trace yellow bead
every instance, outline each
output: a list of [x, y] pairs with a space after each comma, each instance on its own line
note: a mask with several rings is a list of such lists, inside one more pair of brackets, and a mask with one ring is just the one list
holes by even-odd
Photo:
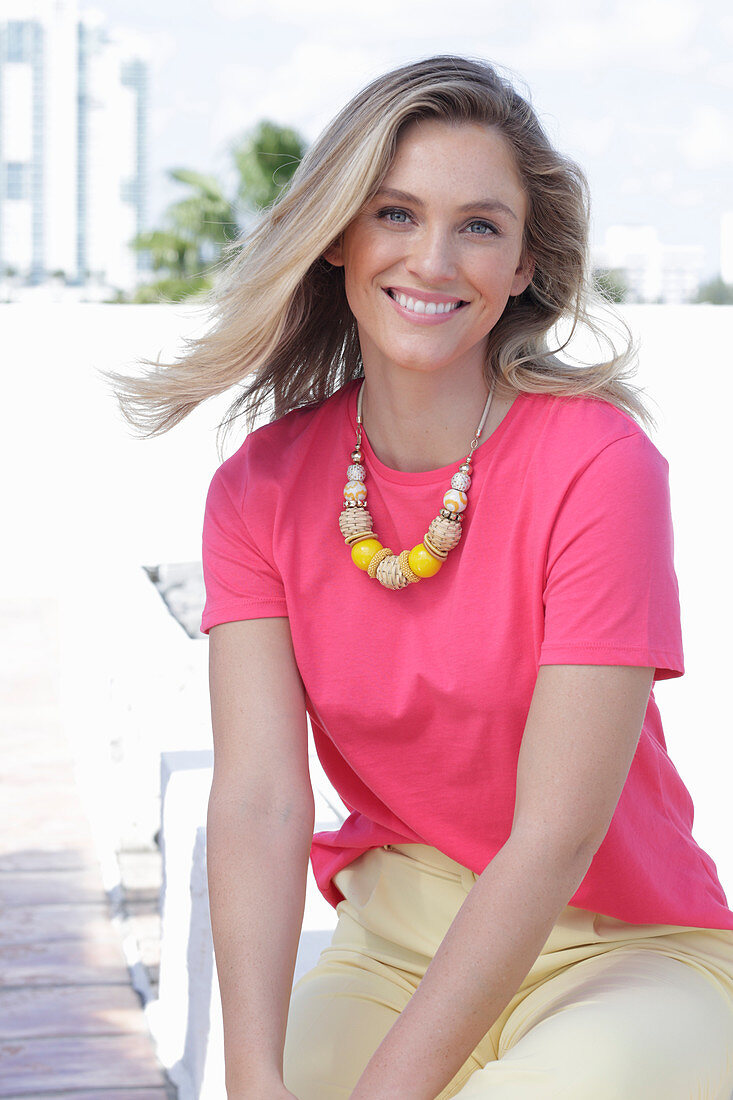
[[360, 541], [353, 546], [351, 552], [352, 559], [359, 569], [366, 571], [372, 558], [383, 546], [377, 539], [369, 538]]
[[408, 563], [413, 572], [420, 577], [424, 578], [434, 576], [441, 569], [442, 562], [433, 557], [421, 542], [413, 547], [409, 554]]

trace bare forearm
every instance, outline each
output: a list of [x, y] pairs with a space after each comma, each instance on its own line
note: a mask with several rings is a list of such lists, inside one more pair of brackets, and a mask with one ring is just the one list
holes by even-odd
[[352, 1095], [352, 1100], [433, 1100], [450, 1081], [514, 995], [542, 949], [557, 918], [583, 878], [591, 856], [549, 862], [541, 852], [520, 849], [509, 841], [484, 871], [469, 894], [429, 966], [420, 985], [369, 1062]]
[[304, 909], [308, 857], [313, 827], [312, 808], [305, 804], [288, 807], [250, 806], [211, 798], [207, 826], [207, 860], [212, 928], [223, 1015], [227, 1093], [234, 1095], [266, 1079], [282, 1079], [282, 1058], [290, 993]]

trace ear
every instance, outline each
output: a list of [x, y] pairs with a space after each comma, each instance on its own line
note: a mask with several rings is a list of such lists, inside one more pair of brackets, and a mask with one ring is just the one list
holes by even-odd
[[323, 254], [323, 258], [334, 266], [344, 266], [342, 243], [342, 238], [340, 237], [328, 247]]
[[535, 266], [534, 258], [529, 255], [525, 255], [522, 259], [515, 272], [510, 292], [510, 296], [518, 296], [527, 288], [534, 274]]

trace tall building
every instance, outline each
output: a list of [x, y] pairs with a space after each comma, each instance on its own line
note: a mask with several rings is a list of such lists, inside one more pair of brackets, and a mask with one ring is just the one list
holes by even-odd
[[618, 271], [627, 285], [629, 302], [643, 302], [684, 303], [693, 299], [699, 287], [704, 267], [705, 255], [703, 246], [665, 245], [659, 239], [656, 227], [642, 225], [612, 225], [606, 232], [603, 246], [594, 250], [594, 267]]
[[139, 43], [123, 39], [105, 26], [102, 16], [93, 11], [79, 11], [77, 0], [3, 0], [0, 24], [0, 276], [13, 271], [24, 283], [37, 284], [60, 271], [73, 285], [91, 282], [127, 289], [138, 283], [143, 263], [130, 246], [131, 239], [146, 227], [147, 121], [147, 67]]

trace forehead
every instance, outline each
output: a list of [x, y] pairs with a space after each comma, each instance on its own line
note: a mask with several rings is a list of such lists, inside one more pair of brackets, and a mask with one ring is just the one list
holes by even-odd
[[395, 154], [384, 180], [385, 185], [396, 185], [396, 181], [409, 177], [413, 180], [422, 178], [423, 182], [460, 188], [461, 193], [481, 185], [493, 184], [514, 193], [524, 191], [511, 146], [497, 127], [476, 123], [450, 123], [439, 119], [429, 118], [416, 120], [408, 124], [399, 136]]

